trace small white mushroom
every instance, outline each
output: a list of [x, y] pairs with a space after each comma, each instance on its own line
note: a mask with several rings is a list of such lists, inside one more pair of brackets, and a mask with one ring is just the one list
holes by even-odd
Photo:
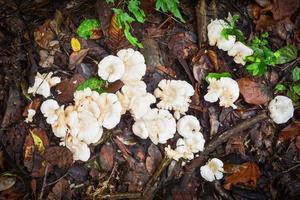
[[184, 114], [188, 111], [189, 105], [191, 101], [190, 97], [194, 94], [194, 90], [192, 86], [188, 83], [186, 81], [176, 80], [164, 80], [166, 79], [159, 81], [158, 87], [159, 88], [155, 89], [154, 94], [157, 98], [161, 99], [159, 103], [157, 105], [158, 108], [164, 109], [173, 110], [178, 113], [174, 116], [179, 119], [179, 114]]
[[214, 78], [209, 79], [208, 93], [204, 96], [205, 100], [212, 103], [218, 101], [216, 100], [220, 99], [219, 105], [224, 107], [226, 108], [232, 106], [235, 110], [236, 106], [234, 103], [238, 98], [239, 96], [239, 87], [237, 82], [231, 78], [227, 77], [222, 77], [218, 80]]
[[27, 114], [27, 118], [25, 120], [26, 123], [31, 123], [33, 120], [33, 118], [36, 113], [37, 112], [33, 109], [28, 109]]
[[60, 143], [62, 146], [66, 146], [73, 154], [73, 160], [75, 161], [77, 160], [86, 161], [89, 159], [90, 155], [90, 150], [87, 144], [79, 140], [78, 138], [74, 137], [67, 137], [66, 139], [62, 139], [64, 140]]
[[216, 158], [214, 158], [212, 159], [206, 163], [206, 165], [201, 167], [200, 170], [201, 176], [206, 180], [210, 182], [214, 181], [215, 180], [219, 180], [223, 178], [223, 170], [224, 172], [223, 166], [223, 162], [220, 160]]
[[239, 64], [245, 65], [245, 58], [253, 54], [253, 50], [252, 49], [241, 42], [239, 42], [239, 41], [235, 43], [232, 48], [228, 51], [228, 55], [234, 57], [234, 61]]
[[49, 100], [44, 101], [41, 106], [40, 109], [42, 113], [46, 118], [46, 122], [49, 124], [53, 124], [58, 118], [56, 111], [59, 109], [59, 105], [58, 105], [57, 101], [56, 101], [52, 99], [47, 99]]
[[60, 108], [56, 110], [57, 120], [51, 125], [52, 129], [53, 132], [56, 137], [65, 137], [69, 129], [67, 125], [66, 119], [65, 115], [66, 115], [64, 108], [64, 106], [61, 106]]
[[113, 82], [120, 79], [123, 76], [124, 72], [124, 66], [123, 62], [119, 57], [111, 55], [107, 56], [100, 61], [98, 65], [98, 74], [103, 80], [107, 80], [109, 82]]
[[270, 102], [268, 108], [270, 112], [270, 116], [275, 123], [280, 124], [286, 123], [289, 119], [293, 117], [294, 113], [294, 109], [293, 104], [291, 99], [285, 96], [278, 95]]
[[125, 84], [129, 84], [127, 83], [138, 81], [142, 79], [146, 72], [146, 66], [144, 56], [138, 51], [132, 50], [134, 49], [128, 48], [130, 49], [123, 49], [119, 51], [118, 50], [117, 56], [123, 61], [125, 69], [124, 74], [121, 79]]
[[165, 110], [155, 109], [151, 109], [150, 111], [145, 114], [145, 116], [135, 122], [132, 127], [133, 133], [143, 139], [146, 139], [148, 136], [154, 144], [162, 143], [162, 144], [167, 142], [167, 140], [173, 137], [176, 131], [176, 122], [175, 120], [169, 111]]
[[140, 95], [132, 98], [132, 100], [129, 107], [130, 107], [130, 112], [135, 120], [139, 119], [145, 115], [151, 108], [150, 105], [156, 102], [156, 97], [149, 93], [145, 93], [144, 95]]
[[186, 138], [192, 137], [193, 134], [200, 132], [201, 126], [200, 128], [200, 124], [197, 118], [191, 115], [187, 115], [178, 120], [177, 125], [177, 130], [180, 135]]
[[35, 76], [35, 81], [33, 86], [28, 88], [28, 93], [33, 93], [33, 95], [38, 94], [39, 94], [45, 97], [46, 98], [50, 96], [51, 94], [51, 90], [50, 92], [51, 87], [57, 84], [61, 81], [59, 77], [52, 77], [53, 73], [54, 72], [51, 72], [47, 74], [46, 73], [44, 74], [37, 73], [36, 78]]
[[228, 51], [234, 47], [236, 39], [236, 37], [232, 35], [229, 35], [227, 40], [226, 38], [225, 38], [221, 36], [218, 40], [217, 43], [217, 47], [222, 50], [224, 51]]

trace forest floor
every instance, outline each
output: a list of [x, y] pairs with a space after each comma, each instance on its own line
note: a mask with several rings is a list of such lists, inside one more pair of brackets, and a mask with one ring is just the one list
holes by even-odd
[[[60, 104], [67, 104], [73, 101], [73, 95], [78, 85], [88, 78], [97, 76], [97, 64], [104, 57], [125, 48], [134, 48], [126, 39], [122, 31], [116, 29], [112, 16], [112, 8], [122, 6], [122, 0], [114, 4], [109, 4], [102, 0], [75, 0], [69, 1], [31, 0], [27, 1], [15, 0], [0, 0], [0, 139], [0, 199], [65, 199], [234, 199], [300, 199], [300, 121], [299, 96], [294, 95], [295, 116], [286, 123], [278, 125], [268, 117], [268, 103], [276, 94], [291, 95], [290, 87], [300, 83], [293, 79], [293, 73], [300, 64], [300, 56], [290, 62], [271, 67], [261, 76], [251, 76], [244, 66], [236, 64], [224, 51], [208, 45], [207, 32], [206, 28], [212, 18], [226, 19], [229, 12], [240, 16], [236, 26], [244, 33], [247, 42], [264, 32], [268, 32], [269, 48], [274, 51], [288, 44], [300, 48], [300, 0], [258, 0], [254, 1], [222, 0], [181, 0], [179, 7], [185, 23], [168, 14], [155, 10], [154, 0], [141, 0], [141, 7], [146, 15], [146, 21], [142, 23], [132, 23], [132, 32], [144, 46], [139, 51], [145, 56], [147, 72], [144, 78], [149, 92], [153, 92], [160, 80], [165, 79], [186, 80], [196, 89], [188, 113], [197, 117], [200, 122], [205, 140], [205, 151], [201, 152], [191, 161], [172, 161], [166, 157], [164, 149], [168, 144], [173, 146], [178, 138], [178, 134], [166, 144], [154, 145], [149, 139], [143, 140], [133, 134], [131, 128], [134, 121], [128, 113], [122, 116], [121, 121], [114, 129], [104, 131], [102, 138], [97, 144], [90, 145], [91, 157], [87, 162], [77, 161], [73, 163], [72, 154], [67, 148], [59, 146], [59, 139], [53, 135], [51, 128], [39, 110], [39, 106], [46, 99], [38, 95], [34, 96], [27, 94], [27, 88], [33, 84], [37, 72], [44, 73], [52, 72], [63, 81], [52, 88], [53, 96]], [[236, 103], [237, 109], [220, 107], [218, 103], [207, 103], [203, 98], [207, 91], [206, 75], [210, 72], [226, 72], [231, 72], [233, 79], [238, 81], [241, 93]], [[223, 179], [212, 182], [205, 181], [200, 174], [200, 169], [210, 158], [217, 158], [223, 161], [225, 172]], [[77, 36], [76, 30], [82, 20], [91, 18], [100, 20], [101, 26], [96, 39], [84, 39]], [[37, 112], [32, 123], [25, 123], [25, 119], [29, 108], [35, 108]], [[81, 45], [80, 51], [73, 53], [70, 43], [71, 38], [77, 38]], [[108, 91], [115, 92], [123, 85], [119, 83], [108, 86]], [[41, 58], [40, 50], [43, 50], [54, 59]], [[274, 90], [279, 83], [286, 86], [286, 90]], [[55, 49], [50, 43], [57, 40]]]

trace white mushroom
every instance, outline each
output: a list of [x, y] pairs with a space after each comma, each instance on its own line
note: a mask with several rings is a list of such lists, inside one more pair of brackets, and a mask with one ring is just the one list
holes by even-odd
[[53, 73], [54, 72], [51, 72], [47, 74], [46, 73], [44, 74], [37, 73], [36, 78], [35, 76], [35, 81], [33, 86], [28, 88], [28, 93], [39, 94], [45, 97], [46, 98], [50, 96], [51, 94], [50, 90], [52, 86], [56, 85], [57, 84], [61, 81], [59, 77], [52, 77]]
[[123, 62], [119, 57], [111, 55], [107, 56], [100, 61], [98, 65], [98, 75], [103, 79], [108, 81], [109, 82], [113, 82], [120, 79], [123, 76], [124, 72], [124, 66]]
[[293, 117], [294, 113], [294, 109], [293, 104], [291, 99], [285, 96], [278, 95], [270, 102], [268, 108], [270, 112], [270, 116], [275, 123], [280, 124], [286, 123], [289, 119]]
[[134, 49], [128, 48], [130, 49], [123, 49], [119, 51], [118, 50], [117, 56], [123, 61], [125, 68], [124, 74], [121, 79], [125, 84], [129, 84], [127, 83], [138, 81], [142, 79], [146, 72], [146, 66], [144, 56], [138, 51], [132, 50]]
[[235, 107], [234, 102], [238, 99], [239, 95], [239, 87], [237, 82], [231, 78], [227, 77], [222, 77], [218, 80], [214, 78], [209, 79], [208, 93], [204, 96], [205, 100], [212, 103], [218, 101], [216, 100], [220, 99], [219, 105], [222, 106], [227, 107], [225, 108], [232, 106], [235, 110], [236, 106]]
[[75, 161], [77, 160], [86, 161], [89, 159], [90, 155], [90, 150], [87, 144], [79, 140], [78, 138], [74, 137], [66, 137], [68, 138], [64, 139], [63, 140], [60, 144], [67, 147], [73, 154], [73, 160]]
[[156, 102], [156, 97], [149, 93], [145, 93], [144, 95], [140, 95], [132, 98], [132, 100], [129, 107], [130, 108], [130, 112], [134, 118], [135, 120], [139, 119], [145, 115], [151, 108], [150, 105]]
[[64, 108], [64, 106], [61, 106], [60, 108], [56, 110], [57, 120], [51, 125], [52, 129], [53, 132], [56, 137], [65, 137], [69, 129], [67, 124], [65, 115], [66, 115]]
[[228, 51], [228, 55], [234, 57], [234, 61], [239, 64], [245, 65], [245, 58], [253, 54], [253, 50], [252, 49], [241, 42], [239, 42], [239, 41], [235, 43], [232, 48]]
[[201, 126], [200, 128], [200, 124], [196, 117], [195, 117], [191, 115], [187, 115], [183, 117], [177, 122], [177, 130], [180, 135], [186, 138], [192, 137], [193, 135], [194, 134], [200, 132]]
[[33, 118], [36, 113], [37, 112], [33, 109], [28, 109], [27, 114], [27, 118], [25, 120], [26, 123], [31, 123], [33, 120]]
[[53, 100], [54, 99], [50, 99], [45, 101], [44, 101], [41, 106], [40, 109], [42, 113], [46, 118], [46, 122], [49, 124], [53, 124], [58, 118], [56, 111], [59, 109], [59, 105], [58, 105], [57, 101]]
[[223, 162], [220, 160], [216, 158], [214, 158], [212, 159], [206, 163], [206, 165], [201, 167], [200, 170], [201, 176], [206, 180], [210, 182], [214, 181], [215, 180], [219, 180], [223, 178], [223, 170], [224, 172], [223, 166]]
[[154, 144], [162, 143], [162, 144], [167, 142], [167, 140], [173, 137], [176, 131], [176, 122], [175, 120], [169, 111], [165, 110], [155, 109], [150, 109], [145, 115], [145, 116], [135, 122], [132, 127], [133, 131], [133, 133], [143, 139], [146, 139], [148, 136]]
[[232, 35], [229, 35], [227, 40], [226, 38], [225, 38], [221, 36], [218, 40], [217, 43], [217, 47], [222, 50], [224, 51], [228, 51], [234, 47], [236, 39], [236, 37]]
[[186, 111], [188, 111], [189, 105], [191, 101], [190, 97], [194, 94], [194, 90], [192, 86], [188, 83], [186, 81], [176, 80], [164, 80], [166, 79], [159, 81], [158, 88], [154, 90], [154, 95], [161, 100], [157, 105], [157, 107], [163, 109], [174, 110], [175, 112], [175, 117], [178, 118], [180, 117], [180, 114], [185, 114]]

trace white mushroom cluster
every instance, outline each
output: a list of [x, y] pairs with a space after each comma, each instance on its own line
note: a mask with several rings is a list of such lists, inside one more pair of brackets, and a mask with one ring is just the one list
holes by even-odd
[[275, 122], [275, 123], [280, 124], [286, 123], [289, 119], [293, 117], [294, 113], [294, 109], [293, 104], [291, 99], [285, 96], [279, 95], [278, 95], [270, 102], [268, 107], [270, 114], [271, 119]]
[[188, 111], [189, 105], [191, 101], [190, 97], [194, 94], [194, 90], [193, 88], [190, 84], [185, 81], [177, 80], [164, 80], [166, 79], [159, 81], [158, 87], [154, 92], [155, 96], [160, 99], [160, 101], [157, 105], [158, 108], [172, 110], [174, 111], [174, 115], [176, 119], [180, 119], [180, 114], [184, 114]]
[[204, 150], [205, 139], [204, 139], [202, 134], [200, 131], [201, 127], [199, 122], [196, 117], [195, 117], [191, 115], [187, 115], [183, 117], [177, 122], [177, 131], [183, 138], [178, 139], [176, 144], [176, 148], [174, 150], [169, 146], [165, 148], [166, 153], [168, 157], [173, 159], [177, 161], [181, 158], [191, 160], [194, 158], [194, 153], [197, 153]]
[[74, 105], [70, 105], [64, 109], [64, 106], [59, 106], [55, 100], [46, 100], [41, 106], [41, 111], [46, 118], [47, 123], [51, 125], [54, 135], [62, 139], [61, 145], [67, 146], [73, 153], [74, 160], [80, 160], [85, 161], [89, 159], [90, 155], [90, 151], [88, 145], [99, 141], [102, 136], [103, 131], [103, 127], [110, 129], [114, 128], [120, 121], [122, 107], [116, 95], [111, 93], [104, 93], [100, 94], [96, 91], [92, 91], [89, 87], [85, 89], [74, 93]]
[[200, 169], [201, 176], [206, 180], [210, 182], [214, 181], [215, 180], [219, 180], [223, 178], [223, 173], [224, 171], [223, 166], [223, 162], [220, 160], [216, 158], [214, 158], [210, 160], [205, 164], [207, 165], [202, 166]]
[[205, 100], [212, 103], [218, 101], [219, 98], [219, 104], [220, 106], [236, 108], [236, 105], [234, 105], [234, 102], [238, 99], [239, 95], [239, 87], [237, 82], [231, 78], [227, 77], [222, 77], [218, 80], [215, 78], [210, 78], [209, 81], [208, 91], [206, 95], [204, 97]]
[[61, 79], [58, 77], [52, 77], [53, 73], [53, 72], [41, 74], [40, 75], [39, 71], [35, 77], [35, 81], [33, 86], [28, 88], [28, 93], [32, 93], [33, 95], [38, 94], [39, 94], [45, 97], [46, 98], [50, 96], [51, 94], [51, 90], [50, 92], [51, 87], [61, 82]]
[[253, 50], [252, 49], [241, 42], [237, 41], [236, 43], [236, 37], [233, 35], [229, 35], [227, 39], [222, 36], [221, 33], [224, 28], [228, 27], [228, 23], [223, 20], [219, 19], [215, 19], [210, 22], [207, 27], [209, 43], [209, 45], [214, 46], [216, 45], [218, 48], [224, 51], [228, 51], [228, 55], [234, 57], [234, 61], [239, 64], [245, 65], [245, 58], [253, 54]]

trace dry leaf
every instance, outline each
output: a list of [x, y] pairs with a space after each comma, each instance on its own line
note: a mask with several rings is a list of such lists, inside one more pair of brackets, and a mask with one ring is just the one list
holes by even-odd
[[264, 85], [258, 83], [253, 81], [249, 78], [242, 78], [237, 80], [240, 90], [240, 92], [244, 98], [247, 103], [257, 105], [261, 105], [267, 103], [270, 99], [270, 97], [267, 90]]
[[99, 159], [101, 164], [101, 168], [105, 170], [106, 171], [111, 171], [113, 167], [114, 161], [114, 150], [111, 144], [106, 144], [102, 146], [99, 156]]
[[172, 68], [160, 65], [156, 67], [156, 69], [168, 75], [173, 78], [176, 78], [176, 70], [175, 72]]
[[34, 99], [27, 105], [26, 106], [23, 112], [23, 116], [26, 117], [28, 116], [28, 110], [31, 109], [35, 110], [36, 112], [39, 108], [41, 103], [41, 99], [42, 98], [38, 97]]
[[65, 200], [72, 199], [72, 192], [71, 192], [69, 184], [67, 180], [63, 179], [60, 180], [60, 181], [56, 183], [54, 187], [52, 188], [52, 192], [49, 193], [47, 197], [47, 200]]
[[149, 174], [153, 174], [155, 171], [157, 167], [158, 167], [162, 160], [162, 155], [160, 151], [156, 145], [152, 144], [151, 144], [148, 149], [148, 153], [149, 155], [146, 159], [146, 168]]
[[275, 20], [279, 20], [284, 18], [286, 17], [290, 17], [297, 11], [300, 6], [300, 0], [273, 0], [272, 8], [271, 9], [272, 14], [273, 12], [273, 17]]
[[293, 122], [287, 126], [283, 129], [281, 130], [278, 136], [278, 141], [279, 143], [293, 140], [293, 139], [299, 135], [300, 135], [300, 122]]
[[55, 35], [51, 29], [50, 24], [50, 20], [46, 20], [43, 25], [39, 26], [35, 32], [34, 33], [34, 39], [37, 44], [41, 47], [45, 49], [49, 49], [50, 47], [50, 42], [54, 39]]
[[68, 148], [61, 146], [54, 146], [46, 149], [44, 155], [45, 160], [50, 163], [53, 167], [56, 166], [57, 166], [62, 169], [66, 169], [70, 167], [72, 165], [73, 161], [73, 154]]
[[8, 176], [2, 175], [4, 176], [0, 176], [0, 191], [3, 191], [8, 189], [12, 187], [16, 182], [16, 177], [14, 176]]
[[260, 176], [260, 171], [258, 166], [256, 163], [248, 162], [241, 165], [239, 165], [225, 164], [224, 168], [225, 172], [229, 173], [233, 173], [230, 175], [226, 175], [225, 178], [224, 188], [228, 190], [230, 190], [232, 186], [237, 184], [249, 187], [254, 188], [256, 187], [256, 183], [258, 179]]
[[71, 70], [75, 68], [75, 65], [80, 64], [86, 56], [88, 52], [89, 49], [81, 49], [81, 50], [74, 52], [73, 51], [69, 57], [69, 69], [71, 69]]

